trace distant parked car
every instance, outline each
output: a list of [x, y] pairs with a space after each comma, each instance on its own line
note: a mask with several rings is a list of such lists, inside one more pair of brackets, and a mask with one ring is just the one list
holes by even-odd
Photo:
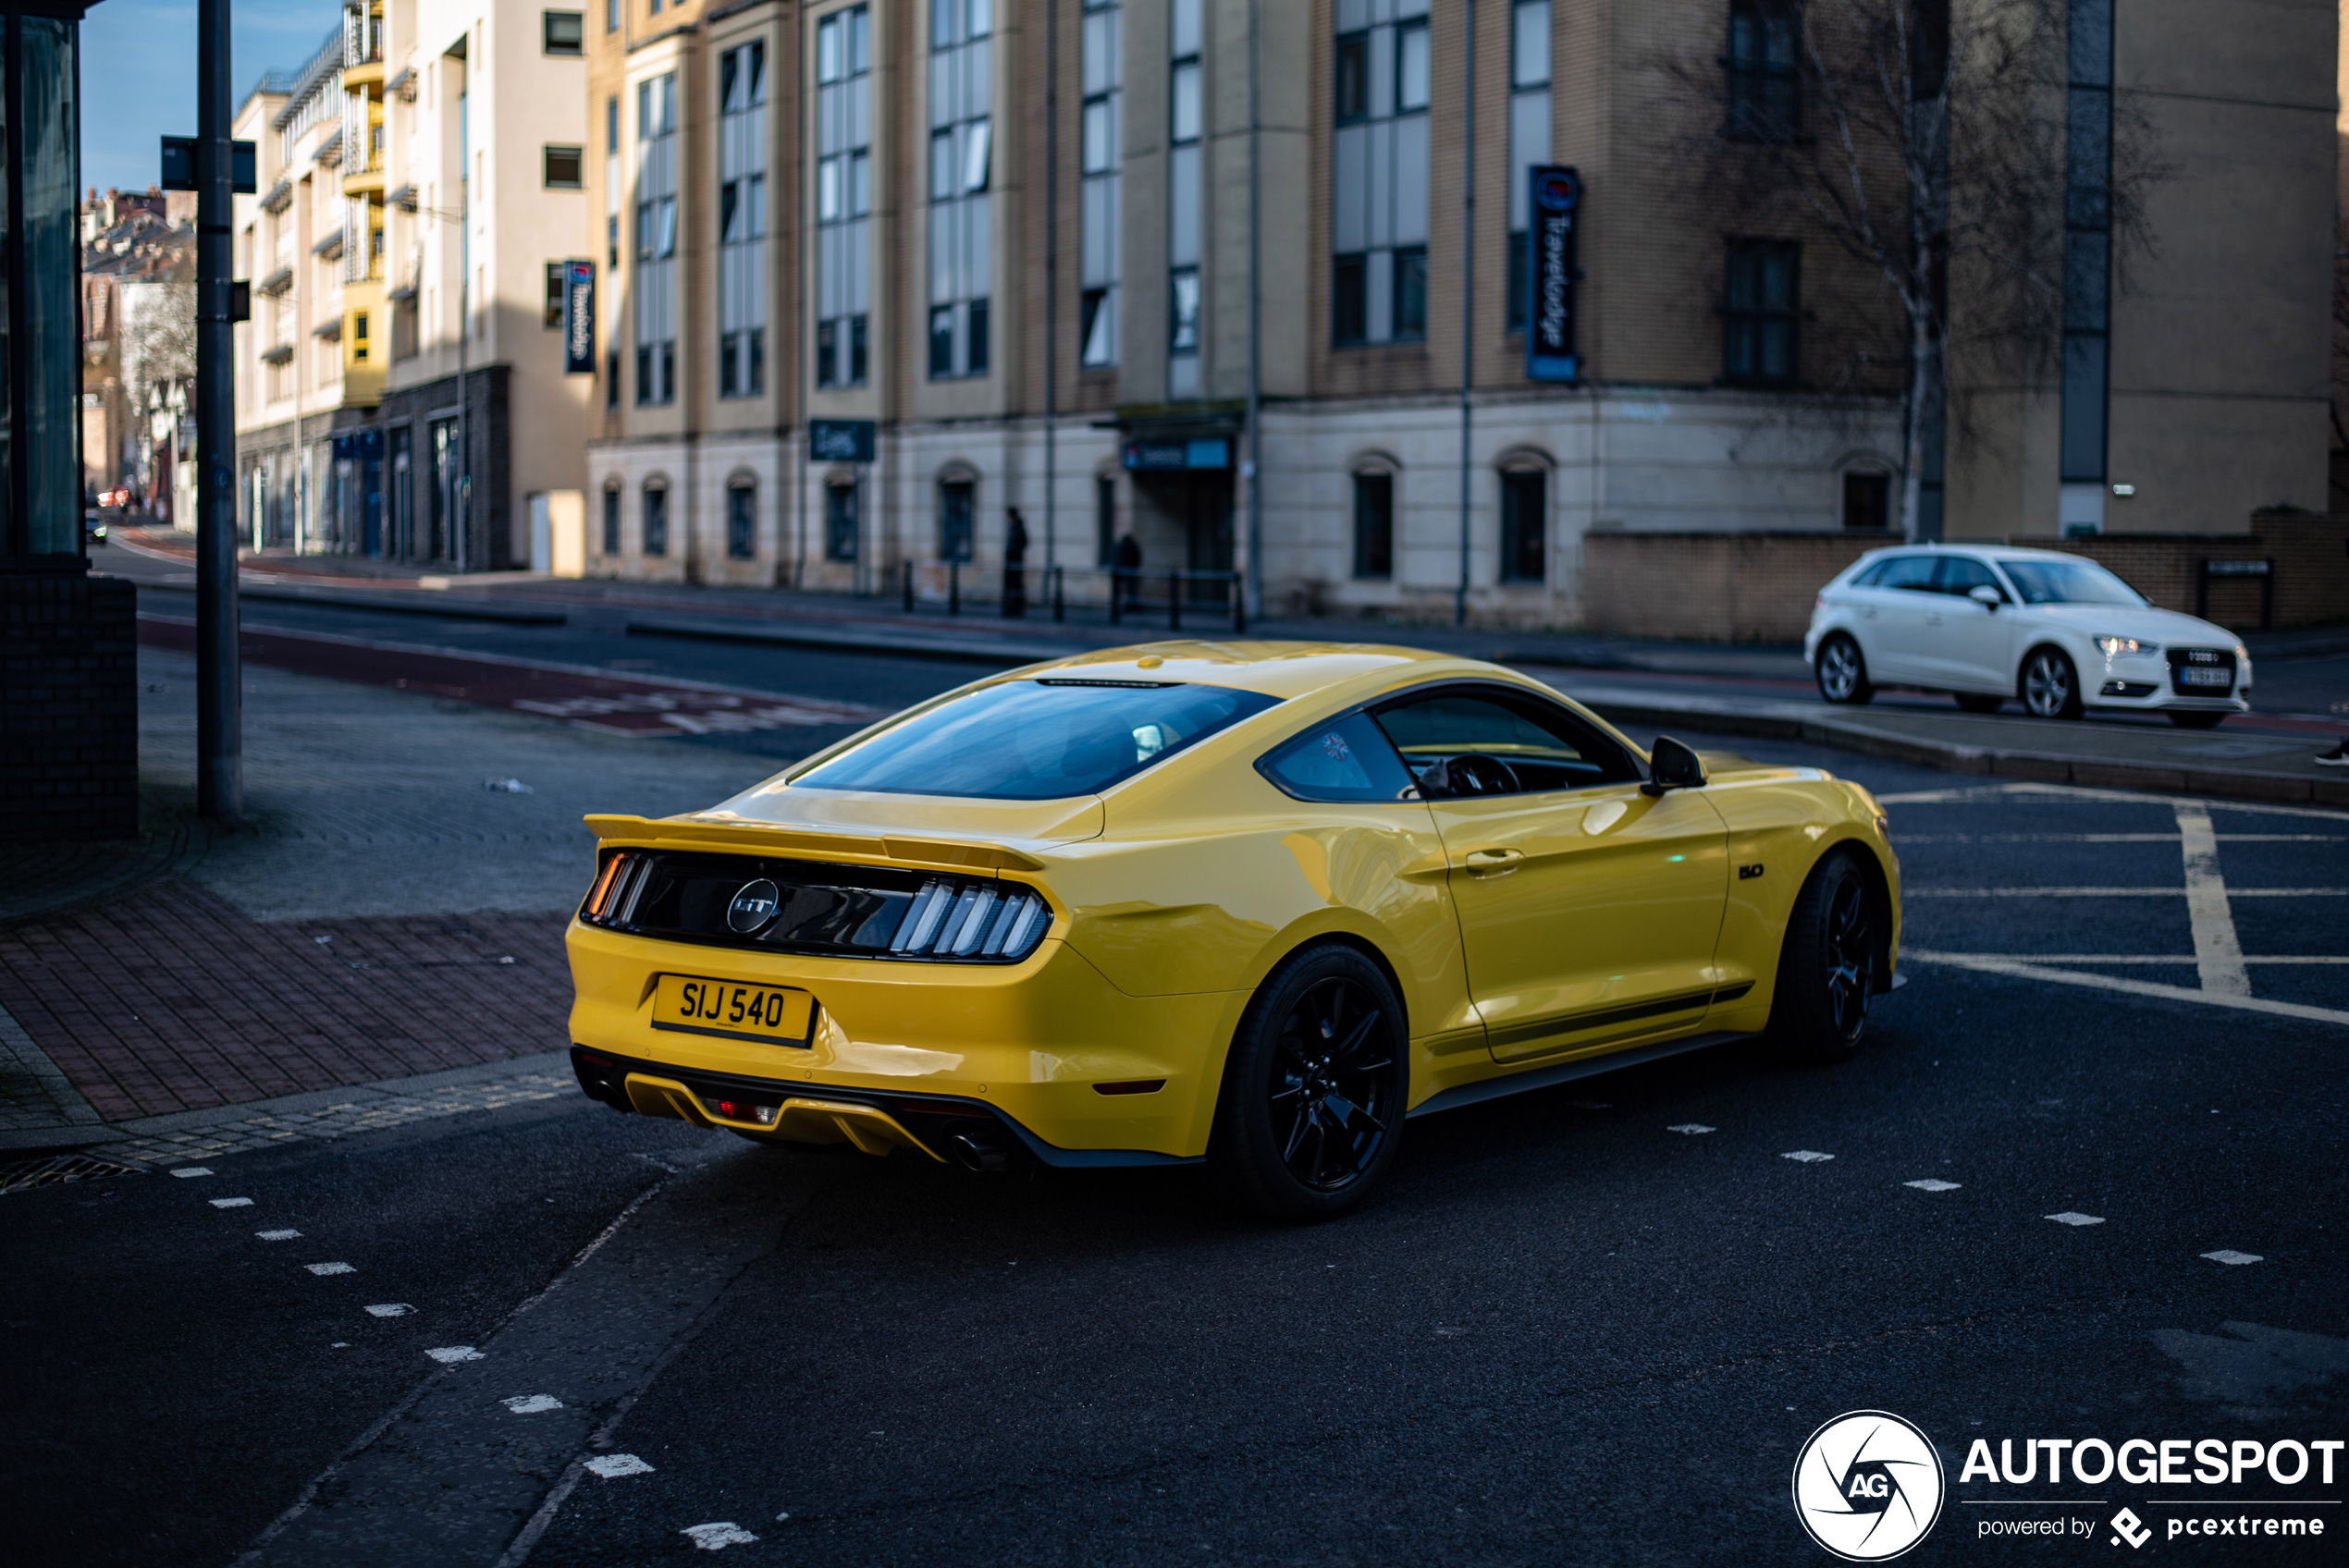
[[1893, 687], [1949, 693], [1968, 712], [1989, 713], [2011, 698], [2038, 718], [2077, 718], [2087, 709], [2165, 712], [2178, 726], [2203, 729], [2247, 708], [2253, 671], [2248, 653], [2232, 632], [2197, 618], [2155, 607], [2120, 578], [2096, 562], [2062, 553], [2011, 547], [1910, 546], [1869, 552], [1818, 593], [1804, 648], [1823, 697], [1834, 704], [1865, 704], [1876, 689]]

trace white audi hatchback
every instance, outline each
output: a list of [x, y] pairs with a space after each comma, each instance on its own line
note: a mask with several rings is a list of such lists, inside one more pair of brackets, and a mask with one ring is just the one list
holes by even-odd
[[2179, 726], [2206, 729], [2247, 707], [2253, 668], [2246, 650], [2232, 633], [2198, 618], [2158, 608], [2109, 570], [2074, 555], [2011, 547], [1919, 545], [1871, 551], [1818, 593], [1804, 648], [1822, 694], [1831, 704], [1866, 703], [1876, 689], [1894, 687], [1949, 693], [1968, 712], [1988, 713], [2011, 698], [2042, 718], [2078, 718], [2085, 708], [2165, 712]]

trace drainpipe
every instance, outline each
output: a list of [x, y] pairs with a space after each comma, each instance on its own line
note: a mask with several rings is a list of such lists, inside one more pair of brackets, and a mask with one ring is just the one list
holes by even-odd
[[1056, 396], [1058, 296], [1057, 121], [1058, 86], [1057, 59], [1057, 0], [1048, 0], [1045, 8], [1046, 47], [1045, 204], [1046, 208], [1044, 361], [1044, 451], [1043, 502], [1045, 580], [1049, 582], [1056, 558]]
[[1261, 448], [1260, 144], [1261, 122], [1259, 95], [1261, 16], [1258, 0], [1248, 0], [1248, 386], [1246, 416], [1248, 447], [1246, 474], [1248, 500], [1248, 529], [1246, 580], [1242, 591], [1250, 618], [1262, 618], [1263, 529]]

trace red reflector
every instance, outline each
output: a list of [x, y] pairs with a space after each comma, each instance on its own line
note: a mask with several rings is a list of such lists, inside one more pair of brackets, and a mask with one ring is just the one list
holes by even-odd
[[717, 1109], [721, 1116], [731, 1119], [739, 1117], [743, 1112], [734, 1101], [719, 1099], [716, 1103]]
[[614, 1065], [612, 1060], [603, 1055], [582, 1049], [579, 1054], [581, 1060], [605, 1066]]
[[1163, 1087], [1166, 1080], [1159, 1079], [1095, 1084], [1096, 1093], [1106, 1096], [1140, 1095], [1155, 1093]]

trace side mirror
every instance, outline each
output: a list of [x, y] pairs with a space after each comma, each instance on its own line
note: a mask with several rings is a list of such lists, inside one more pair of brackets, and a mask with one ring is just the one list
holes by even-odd
[[2005, 600], [1998, 588], [1989, 584], [1976, 584], [1968, 591], [1967, 596], [1973, 601], [1983, 605], [1993, 613]]
[[1674, 739], [1658, 736], [1651, 752], [1649, 781], [1642, 787], [1643, 793], [1658, 797], [1670, 789], [1701, 788], [1706, 784], [1707, 778], [1702, 761], [1695, 751]]

